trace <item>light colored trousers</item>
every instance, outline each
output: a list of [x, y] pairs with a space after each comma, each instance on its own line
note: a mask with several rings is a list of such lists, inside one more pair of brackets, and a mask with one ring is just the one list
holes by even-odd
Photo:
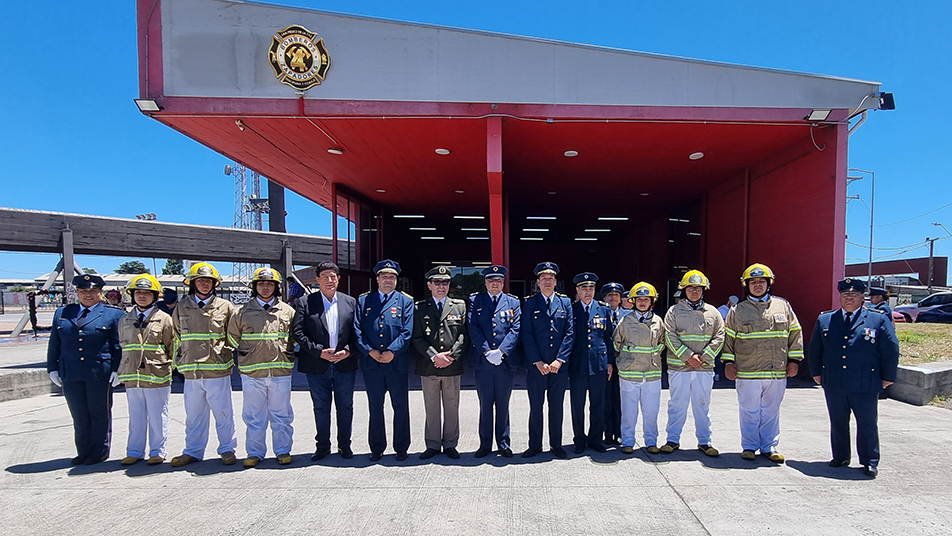
[[218, 454], [237, 451], [237, 435], [233, 412], [231, 378], [227, 376], [219, 378], [185, 379], [183, 396], [186, 413], [186, 446], [183, 453], [199, 460], [203, 459], [208, 439], [210, 420], [210, 414], [214, 414], [217, 434], [219, 441]]
[[147, 440], [147, 436], [150, 445], [149, 456], [167, 457], [168, 413], [171, 385], [163, 387], [147, 388], [126, 388], [127, 399], [129, 408], [129, 435], [127, 443], [126, 455], [138, 458], [144, 458]]
[[461, 376], [420, 376], [425, 408], [425, 424], [424, 437], [426, 447], [438, 450], [457, 447], [460, 435], [459, 418], [459, 407]]
[[269, 422], [272, 430], [272, 445], [275, 455], [291, 453], [293, 430], [293, 410], [291, 404], [291, 376], [257, 378], [241, 375], [243, 395], [243, 407], [242, 416], [247, 428], [246, 435], [246, 449], [249, 456], [264, 458], [267, 452], [266, 438]]
[[763, 453], [775, 452], [779, 442], [780, 428], [780, 407], [785, 391], [787, 379], [738, 379], [735, 384], [739, 407], [739, 414], [742, 449], [755, 451], [759, 450]]
[[621, 396], [621, 439], [623, 447], [634, 447], [636, 443], [636, 430], [640, 407], [643, 419], [642, 426], [644, 446], [656, 446], [658, 435], [658, 418], [661, 394], [661, 381], [636, 382], [620, 379], [619, 383]]
[[710, 405], [714, 371], [698, 371], [692, 372], [668, 371], [669, 379], [669, 393], [667, 430], [667, 442], [680, 443], [680, 436], [686, 419], [688, 404], [690, 403], [695, 423], [696, 436], [699, 445], [710, 445], [712, 432], [711, 428]]

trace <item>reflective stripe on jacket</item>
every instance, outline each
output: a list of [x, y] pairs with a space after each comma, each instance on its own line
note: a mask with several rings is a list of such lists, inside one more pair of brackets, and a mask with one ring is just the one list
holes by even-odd
[[615, 359], [619, 379], [638, 382], [660, 380], [662, 371], [661, 354], [663, 347], [664, 326], [659, 315], [651, 314], [644, 323], [640, 322], [637, 314], [629, 314], [622, 317], [615, 328], [613, 339], [615, 350], [619, 353]]
[[172, 320], [176, 335], [177, 351], [174, 366], [187, 379], [193, 379], [225, 377], [230, 375], [233, 367], [232, 348], [226, 341], [226, 331], [228, 323], [235, 309], [231, 302], [217, 296], [210, 298], [203, 309], [199, 309], [191, 294], [180, 301], [173, 311]]
[[[668, 351], [666, 359], [670, 371], [712, 371], [714, 362], [723, 345], [724, 337], [724, 324], [723, 319], [717, 309], [709, 304], [703, 302], [697, 311], [691, 307], [686, 299], [671, 307], [666, 314], [664, 319], [665, 341]], [[703, 365], [699, 368], [690, 368], [686, 363], [692, 354], [699, 354]]]
[[171, 316], [155, 307], [141, 326], [137, 326], [139, 312], [135, 307], [119, 320], [119, 338], [122, 349], [122, 357], [118, 371], [118, 379], [128, 388], [153, 388], [171, 385], [171, 371], [175, 340]]
[[725, 343], [722, 358], [723, 362], [732, 362], [737, 366], [737, 379], [784, 379], [786, 375], [786, 366], [789, 361], [800, 361], [804, 358], [802, 332], [801, 327], [789, 303], [782, 298], [771, 296], [765, 303], [748, 299], [737, 304], [730, 311], [725, 322]]
[[288, 376], [292, 374], [294, 342], [290, 335], [292, 322], [295, 312], [294, 308], [278, 299], [266, 311], [259, 303], [257, 299], [252, 299], [238, 309], [229, 321], [227, 333], [228, 343], [234, 347], [240, 373], [255, 378]]

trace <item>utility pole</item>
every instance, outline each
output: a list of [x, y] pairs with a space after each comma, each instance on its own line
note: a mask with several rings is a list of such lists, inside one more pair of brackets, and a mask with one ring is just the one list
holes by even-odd
[[931, 240], [928, 236], [925, 240], [929, 242], [929, 253], [928, 276], [928, 290], [931, 295], [933, 286], [933, 267], [934, 247], [934, 243], [937, 238], [931, 238]]

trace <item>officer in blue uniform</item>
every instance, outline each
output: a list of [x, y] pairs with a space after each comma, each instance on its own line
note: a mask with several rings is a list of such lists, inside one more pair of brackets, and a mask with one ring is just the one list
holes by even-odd
[[389, 393], [394, 414], [393, 423], [393, 445], [398, 462], [406, 460], [410, 441], [410, 426], [408, 396], [409, 349], [412, 336], [414, 303], [412, 297], [396, 290], [400, 266], [397, 262], [387, 259], [376, 264], [374, 269], [378, 285], [378, 291], [365, 293], [358, 298], [355, 319], [355, 331], [360, 352], [359, 363], [367, 392], [370, 417], [369, 429], [370, 461], [379, 461], [387, 445], [384, 415], [384, 396]]
[[[577, 274], [573, 280], [580, 299], [573, 304], [574, 330], [575, 338], [569, 363], [570, 399], [573, 433], [574, 453], [581, 454], [587, 446], [598, 452], [606, 452], [603, 440], [605, 425], [605, 392], [614, 362], [613, 326], [611, 322], [611, 309], [605, 304], [594, 300], [597, 275], [590, 272]], [[589, 432], [585, 432], [585, 410], [586, 392], [589, 400]]]
[[873, 309], [880, 311], [892, 324], [894, 321], [891, 308], [888, 302], [888, 293], [887, 289], [880, 287], [870, 287], [869, 294], [869, 299]]
[[80, 303], [60, 307], [54, 315], [47, 355], [47, 368], [51, 381], [62, 388], [73, 420], [77, 456], [71, 459], [71, 464], [96, 464], [108, 459], [111, 439], [112, 386], [119, 384], [117, 374], [122, 354], [119, 342], [118, 323], [124, 313], [121, 309], [101, 303], [104, 280], [97, 275], [87, 274], [74, 277], [73, 284], [77, 289]]
[[[621, 403], [619, 377], [617, 373], [612, 373], [608, 379], [605, 396], [605, 444], [614, 445], [620, 445], [621, 431]], [[611, 282], [602, 286], [601, 292], [603, 299], [611, 310], [611, 321], [613, 326], [617, 326], [622, 317], [632, 313], [632, 309], [627, 309], [622, 306], [623, 300], [627, 300], [627, 292], [622, 284], [615, 282]]]
[[521, 326], [521, 311], [519, 299], [503, 291], [507, 270], [506, 266], [494, 265], [483, 270], [487, 291], [470, 296], [468, 327], [473, 347], [469, 357], [469, 365], [475, 375], [476, 389], [480, 405], [478, 430], [479, 438], [479, 447], [475, 454], [476, 459], [487, 456], [492, 450], [494, 432], [499, 455], [508, 458], [513, 456], [510, 440], [510, 425], [509, 406], [512, 390], [513, 374], [517, 364], [515, 353]]
[[534, 270], [540, 292], [527, 298], [525, 302], [521, 333], [526, 360], [527, 376], [527, 390], [530, 404], [529, 427], [529, 447], [523, 454], [523, 458], [530, 458], [542, 452], [543, 405], [548, 402], [549, 444], [554, 457], [563, 458], [568, 456], [562, 445], [562, 427], [564, 396], [568, 383], [568, 371], [565, 365], [569, 362], [574, 340], [574, 326], [571, 300], [565, 295], [556, 293], [558, 266], [552, 262], [538, 263]]
[[838, 283], [841, 309], [820, 314], [814, 329], [809, 350], [809, 364], [815, 382], [823, 386], [830, 418], [832, 454], [831, 467], [847, 466], [850, 462], [850, 412], [855, 417], [857, 424], [857, 450], [865, 475], [876, 478], [880, 456], [877, 419], [878, 393], [896, 380], [899, 355], [899, 347], [893, 324], [880, 312], [863, 308], [866, 283], [860, 280], [848, 278]]

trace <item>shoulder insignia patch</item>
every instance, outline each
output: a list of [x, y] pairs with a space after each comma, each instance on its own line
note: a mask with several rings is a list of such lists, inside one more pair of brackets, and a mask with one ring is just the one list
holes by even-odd
[[405, 292], [401, 291], [399, 292], [412, 300], [414, 299], [413, 296], [412, 296]]

